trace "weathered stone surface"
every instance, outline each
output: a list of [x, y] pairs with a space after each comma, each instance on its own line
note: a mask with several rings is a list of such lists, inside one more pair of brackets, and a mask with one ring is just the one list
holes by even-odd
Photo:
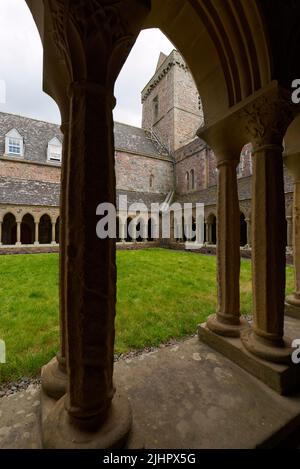
[[[115, 364], [115, 381], [124, 386], [129, 397], [133, 412], [134, 426], [133, 441], [136, 433], [139, 437], [138, 448], [144, 444], [146, 448], [235, 448], [276, 447], [280, 442], [283, 446], [300, 423], [300, 406], [298, 397], [287, 398], [280, 396], [207, 345], [199, 343], [197, 337], [185, 341], [122, 360]], [[0, 398], [0, 448], [41, 448], [39, 433], [39, 414], [40, 388], [33, 386], [8, 398]]]

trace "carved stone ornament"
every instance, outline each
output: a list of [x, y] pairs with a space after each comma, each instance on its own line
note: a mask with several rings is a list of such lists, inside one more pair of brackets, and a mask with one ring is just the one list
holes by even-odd
[[272, 96], [264, 95], [258, 98], [240, 111], [240, 118], [244, 120], [245, 129], [250, 141], [256, 146], [268, 144], [281, 144], [286, 131], [289, 125], [299, 111], [299, 108], [292, 103], [290, 93], [277, 92], [276, 94], [272, 94]]
[[[72, 49], [76, 49], [76, 60], [73, 61], [76, 64], [80, 51], [84, 53], [84, 60], [87, 61], [90, 56], [90, 64], [93, 64], [95, 56], [105, 56], [108, 62], [115, 53], [120, 49], [125, 53], [132, 47], [136, 35], [135, 31], [131, 31], [132, 26], [129, 22], [127, 16], [128, 4], [123, 0], [48, 0], [49, 9], [52, 19], [53, 30], [52, 33], [53, 41], [62, 59], [66, 61], [69, 71], [72, 77], [73, 66], [72, 59]], [[77, 40], [79, 39], [81, 47], [74, 47], [74, 34], [70, 33], [73, 29], [77, 34]], [[133, 21], [133, 23], [138, 22], [138, 19]], [[97, 67], [97, 60], [94, 66]]]

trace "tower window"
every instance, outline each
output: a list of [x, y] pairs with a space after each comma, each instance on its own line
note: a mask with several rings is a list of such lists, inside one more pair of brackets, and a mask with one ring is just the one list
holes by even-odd
[[190, 189], [190, 175], [188, 171], [186, 174], [186, 186], [188, 192]]
[[149, 179], [149, 183], [150, 189], [152, 189], [154, 184], [154, 176], [155, 175], [151, 174]]
[[190, 172], [190, 176], [191, 188], [193, 191], [195, 188], [195, 173], [193, 168]]
[[154, 120], [155, 122], [158, 118], [159, 114], [159, 99], [157, 95], [153, 100], [153, 114]]

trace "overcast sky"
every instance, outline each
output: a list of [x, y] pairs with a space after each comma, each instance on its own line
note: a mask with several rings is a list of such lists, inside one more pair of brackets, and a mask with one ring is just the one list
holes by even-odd
[[[0, 111], [14, 113], [52, 122], [60, 123], [60, 115], [56, 104], [49, 96], [42, 92], [42, 48], [40, 38], [28, 8], [24, 0], [0, 0], [0, 102], [1, 100], [1, 82], [5, 81], [6, 89], [6, 103], [0, 103]], [[160, 31], [151, 29], [141, 33], [116, 83], [115, 94], [118, 103], [114, 113], [115, 120], [138, 126], [141, 126], [141, 114], [140, 93], [151, 77], [154, 72], [160, 51], [169, 54], [174, 47]]]

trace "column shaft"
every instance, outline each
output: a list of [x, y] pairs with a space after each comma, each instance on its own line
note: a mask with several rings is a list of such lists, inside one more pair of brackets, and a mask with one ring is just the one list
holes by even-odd
[[[293, 244], [293, 220], [291, 216], [288, 216], [287, 219], [287, 246], [288, 248], [292, 248]], [[294, 196], [295, 198], [295, 194], [294, 192]]]
[[103, 87], [87, 83], [82, 85], [76, 83], [72, 86], [69, 171], [66, 204], [66, 289], [67, 364], [69, 377], [67, 400], [67, 409], [72, 422], [80, 426], [89, 427], [98, 427], [107, 416], [114, 393], [112, 377], [113, 373], [114, 341], [115, 332], [114, 327], [116, 292], [115, 239], [99, 239], [96, 234], [96, 225], [98, 221], [96, 214], [97, 206], [101, 203], [111, 203], [115, 205], [115, 186], [112, 108], [113, 96]]
[[247, 246], [250, 247], [251, 247], [251, 222], [250, 218], [246, 219], [245, 221], [247, 225]]
[[17, 222], [17, 240], [16, 244], [19, 245], [21, 245], [21, 222]]
[[247, 332], [242, 338], [244, 344], [248, 350], [262, 358], [276, 362], [290, 361], [290, 351], [283, 340], [284, 322], [285, 280], [286, 250], [285, 244], [286, 234], [282, 228], [285, 224], [285, 203], [283, 170], [282, 147], [278, 145], [264, 145], [253, 150], [252, 203], [252, 261], [253, 305], [253, 327], [251, 332]]
[[35, 222], [35, 237], [34, 244], [37, 244], [35, 245], [39, 244], [39, 222]]
[[52, 244], [56, 244], [56, 225], [53, 221], [52, 224]]
[[246, 322], [240, 318], [240, 291], [239, 286], [240, 264], [240, 214], [237, 183], [236, 167], [238, 163], [238, 159], [223, 159], [218, 165], [218, 188], [217, 211], [217, 271], [218, 301], [217, 314], [208, 319], [207, 324], [210, 329], [218, 334], [228, 336], [239, 336], [242, 328], [247, 326]]

